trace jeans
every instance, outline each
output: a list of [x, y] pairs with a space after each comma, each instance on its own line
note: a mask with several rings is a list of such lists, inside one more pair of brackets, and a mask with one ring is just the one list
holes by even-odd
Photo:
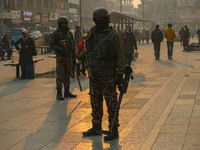
[[130, 66], [131, 64], [132, 58], [133, 60], [133, 56], [134, 52], [133, 54], [126, 54], [126, 65]]
[[167, 41], [168, 54], [168, 58], [172, 58], [173, 51], [174, 41]]
[[159, 60], [160, 56], [160, 42], [155, 42], [153, 43], [154, 47], [154, 54], [155, 58], [158, 58]]

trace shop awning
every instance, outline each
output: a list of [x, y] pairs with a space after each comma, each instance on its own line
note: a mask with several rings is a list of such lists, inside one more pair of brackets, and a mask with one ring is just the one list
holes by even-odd
[[108, 15], [110, 15], [110, 18], [111, 22], [115, 24], [115, 23], [119, 23], [124, 22], [124, 21], [133, 23], [133, 24], [137, 21], [147, 22], [151, 22], [151, 21], [143, 19], [137, 16], [130, 14], [126, 14], [122, 13], [124, 14], [117, 12], [112, 12]]
[[12, 19], [11, 21], [13, 24], [17, 24], [22, 23], [22, 20], [16, 20]]

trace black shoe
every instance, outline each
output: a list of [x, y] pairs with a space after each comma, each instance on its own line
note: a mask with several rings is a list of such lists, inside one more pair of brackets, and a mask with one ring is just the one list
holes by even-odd
[[76, 98], [78, 96], [76, 95], [75, 95], [70, 92], [66, 92], [64, 95], [65, 98], [69, 98], [67, 97], [72, 98]]
[[104, 140], [110, 140], [117, 139], [119, 136], [118, 132], [118, 128], [116, 127], [114, 128], [112, 133], [106, 136], [104, 136]]
[[96, 131], [98, 131], [102, 129], [98, 129], [92, 128], [87, 131], [82, 133], [83, 136], [90, 136], [103, 135], [100, 133]]
[[57, 100], [64, 100], [64, 98], [62, 96], [62, 90], [61, 89], [57, 89]]

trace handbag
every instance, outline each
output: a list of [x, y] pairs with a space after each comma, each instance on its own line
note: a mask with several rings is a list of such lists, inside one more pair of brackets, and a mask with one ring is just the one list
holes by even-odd
[[34, 47], [31, 51], [31, 55], [34, 56], [38, 55], [37, 54], [37, 51], [35, 45]]
[[136, 58], [138, 58], [138, 51], [135, 51], [134, 56]]

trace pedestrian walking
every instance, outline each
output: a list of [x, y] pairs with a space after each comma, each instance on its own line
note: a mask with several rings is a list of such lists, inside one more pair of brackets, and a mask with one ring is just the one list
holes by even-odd
[[10, 44], [8, 40], [8, 35], [6, 34], [5, 33], [1, 41], [1, 43], [3, 48], [3, 50], [4, 48], [7, 53], [7, 59], [11, 60], [12, 53], [12, 49], [10, 48]]
[[[105, 99], [108, 111], [108, 115], [109, 127], [110, 129], [113, 120], [116, 107], [117, 103], [117, 97], [116, 84], [119, 88], [123, 81], [123, 75], [125, 72], [125, 66], [124, 47], [123, 40], [118, 32], [108, 26], [110, 22], [108, 12], [105, 8], [101, 8], [93, 11], [93, 21], [95, 22], [95, 26], [91, 28], [91, 30], [86, 41], [87, 45], [87, 49], [86, 56], [89, 57], [89, 63], [91, 75], [90, 84], [90, 97], [92, 109], [92, 124], [93, 124], [92, 128], [87, 131], [82, 133], [84, 137], [85, 136], [93, 136], [101, 134], [97, 131], [102, 129], [103, 105], [103, 96]], [[105, 136], [103, 140], [110, 140], [115, 139], [119, 137], [118, 130], [118, 115], [114, 124], [113, 130], [113, 134]]]
[[156, 60], [159, 60], [160, 58], [160, 47], [161, 43], [163, 40], [163, 36], [162, 32], [159, 28], [159, 25], [156, 25], [156, 29], [152, 32], [151, 37], [152, 42], [154, 46], [154, 55]]
[[184, 28], [183, 26], [179, 32], [180, 40], [181, 47], [183, 45], [184, 35]]
[[190, 36], [190, 32], [188, 27], [189, 26], [185, 25], [184, 34], [183, 43], [183, 47], [185, 51], [187, 48], [188, 48]]
[[141, 32], [143, 31], [139, 30], [137, 36], [137, 40], [140, 45], [141, 39]]
[[149, 37], [150, 35], [149, 30], [146, 30], [145, 34], [145, 38], [147, 42], [148, 45], [149, 43]]
[[142, 29], [141, 34], [142, 45], [143, 43], [144, 45], [145, 35], [145, 29]]
[[[53, 32], [51, 44], [50, 47], [56, 51], [56, 82], [57, 96], [57, 100], [64, 100], [64, 98], [76, 98], [76, 95], [74, 95], [69, 91], [70, 87], [70, 82], [71, 68], [72, 64], [76, 63], [75, 56], [77, 56], [77, 49], [76, 51], [73, 35], [68, 26], [68, 22], [67, 18], [63, 17], [59, 17], [57, 22], [58, 26], [57, 30]], [[64, 96], [63, 98], [62, 92], [63, 84], [64, 86]]]
[[81, 40], [83, 40], [82, 32], [81, 31], [81, 27], [80, 26], [76, 26], [76, 30], [74, 34], [74, 37], [76, 45], [77, 46]]
[[[15, 42], [15, 46], [16, 48], [19, 52], [19, 63], [21, 66], [21, 79], [34, 79], [35, 77], [34, 72], [33, 59], [32, 55], [33, 56], [37, 55], [37, 53], [34, 41], [30, 36], [29, 32], [26, 30], [25, 29], [22, 33], [22, 38]], [[18, 46], [19, 44], [20, 46], [20, 47]]]
[[168, 59], [172, 60], [173, 51], [174, 41], [175, 37], [176, 37], [174, 29], [172, 29], [172, 24], [169, 23], [168, 26], [167, 30], [165, 32], [165, 37], [167, 40], [168, 55]]
[[132, 59], [134, 59], [134, 50], [135, 48], [137, 52], [137, 45], [135, 37], [132, 31], [131, 32], [131, 27], [129, 24], [126, 28], [125, 33], [124, 31], [123, 35], [125, 50], [126, 64], [130, 66], [131, 64]]
[[196, 32], [198, 36], [198, 44], [200, 47], [200, 29]]

